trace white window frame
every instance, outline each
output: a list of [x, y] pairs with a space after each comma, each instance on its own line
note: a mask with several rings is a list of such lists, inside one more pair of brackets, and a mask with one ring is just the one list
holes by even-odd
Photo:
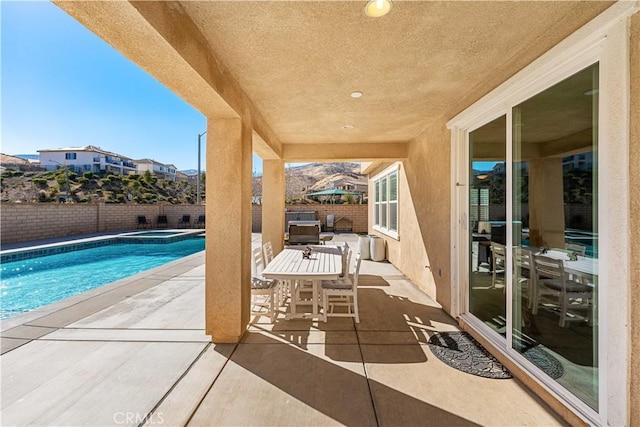
[[[621, 265], [615, 254], [628, 253], [630, 243], [628, 239], [629, 222], [628, 218], [630, 185], [628, 177], [629, 124], [629, 17], [640, 9], [636, 2], [618, 2], [446, 124], [451, 130], [452, 152], [452, 208], [451, 213], [452, 311], [492, 344], [505, 356], [525, 369], [535, 381], [570, 407], [588, 423], [598, 425], [625, 425], [628, 411], [628, 353], [629, 349], [627, 317], [628, 305], [625, 299], [629, 291], [628, 264]], [[599, 269], [600, 283], [619, 284], [613, 291], [606, 286], [600, 288], [598, 297], [599, 323], [599, 411], [595, 411], [552, 380], [529, 367], [525, 359], [507, 346], [508, 340], [498, 339], [468, 312], [468, 251], [466, 247], [468, 220], [468, 136], [469, 132], [506, 113], [508, 141], [511, 141], [511, 108], [596, 62], [600, 63], [599, 85], [600, 95], [598, 140], [599, 170], [598, 177], [599, 199]], [[511, 301], [510, 289], [507, 289], [507, 304]], [[512, 243], [508, 234], [507, 246]], [[507, 204], [508, 216], [512, 211]], [[614, 203], [617, 209], [609, 209]]]
[[[400, 197], [399, 190], [400, 187], [399, 182], [399, 164], [395, 164], [372, 178], [374, 191], [373, 190], [374, 202], [373, 229], [399, 241], [399, 226], [400, 222], [399, 213], [399, 201]], [[390, 198], [391, 193], [390, 177], [395, 174], [396, 176], [396, 198], [393, 202]], [[391, 207], [393, 205], [395, 205], [396, 215], [396, 230], [389, 228]], [[380, 200], [382, 197], [383, 182], [386, 182], [386, 201]], [[385, 212], [386, 224], [382, 224], [382, 217]], [[379, 191], [375, 191], [377, 186], [379, 186]]]

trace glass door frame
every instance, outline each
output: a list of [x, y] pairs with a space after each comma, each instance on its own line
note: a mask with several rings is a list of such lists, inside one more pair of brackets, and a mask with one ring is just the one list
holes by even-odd
[[[624, 321], [628, 311], [624, 298], [628, 291], [629, 279], [626, 269], [614, 268], [621, 260], [613, 255], [629, 248], [629, 242], [614, 241], [614, 230], [628, 230], [629, 224], [624, 218], [624, 206], [618, 206], [621, 212], [612, 214], [606, 209], [611, 200], [621, 197], [626, 200], [629, 189], [628, 181], [620, 181], [620, 161], [626, 154], [627, 168], [629, 135], [614, 130], [629, 121], [628, 103], [618, 101], [629, 98], [628, 67], [628, 16], [636, 12], [633, 6], [618, 3], [606, 11], [447, 123], [451, 133], [451, 269], [452, 273], [451, 314], [459, 318], [504, 355], [522, 368], [541, 386], [573, 409], [575, 413], [590, 424], [625, 424], [614, 420], [616, 416], [626, 417], [628, 403], [626, 385], [628, 377], [626, 362], [628, 344], [626, 335], [613, 330], [627, 330]], [[600, 106], [598, 115], [599, 163], [598, 186], [600, 193], [598, 208], [600, 223], [600, 235], [599, 276], [602, 283], [620, 283], [628, 288], [609, 292], [604, 285], [598, 296], [599, 318], [598, 343], [599, 375], [599, 410], [595, 411], [545, 374], [512, 348], [512, 322], [513, 312], [511, 275], [505, 274], [507, 289], [507, 338], [498, 334], [469, 312], [469, 213], [469, 133], [501, 116], [506, 116], [507, 157], [507, 224], [513, 224], [513, 172], [512, 168], [513, 152], [512, 108], [594, 63], [599, 63]], [[508, 249], [514, 245], [510, 225], [506, 235]], [[512, 251], [507, 250], [507, 271], [511, 271]]]

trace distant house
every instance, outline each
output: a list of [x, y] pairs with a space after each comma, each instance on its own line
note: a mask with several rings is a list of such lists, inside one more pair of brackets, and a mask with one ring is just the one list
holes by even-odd
[[366, 194], [368, 190], [368, 183], [365, 177], [360, 178], [362, 179], [356, 179], [344, 178], [337, 180], [333, 182], [333, 188], [347, 191], [358, 192], [362, 194]]
[[93, 172], [103, 172], [121, 174], [125, 175], [137, 172], [137, 167], [133, 160], [124, 156], [104, 150], [99, 147], [88, 145], [89, 146], [38, 150], [41, 166], [47, 170], [55, 170], [63, 166], [68, 166], [70, 170], [80, 173], [88, 171]]
[[27, 159], [17, 156], [8, 155], [0, 153], [0, 170], [11, 169], [19, 170], [23, 171], [32, 170], [38, 170], [40, 165], [36, 162], [33, 162]]
[[179, 181], [190, 181], [190, 176], [187, 174], [181, 171], [176, 171], [176, 179]]
[[152, 159], [141, 159], [136, 161], [138, 172], [140, 174], [145, 173], [143, 172], [148, 171], [160, 178], [165, 179], [171, 181], [175, 181], [178, 179], [177, 174], [177, 169], [175, 165], [171, 164], [166, 164], [156, 161]]

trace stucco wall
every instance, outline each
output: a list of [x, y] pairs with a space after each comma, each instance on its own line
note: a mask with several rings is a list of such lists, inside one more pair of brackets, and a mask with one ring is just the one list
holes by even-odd
[[[315, 204], [313, 205], [286, 205], [286, 211], [316, 211], [319, 219], [323, 225], [326, 224], [326, 218], [328, 214], [333, 214], [336, 220], [343, 217], [353, 221], [353, 233], [366, 233], [368, 229], [368, 212], [367, 214], [368, 205], [350, 204]], [[252, 220], [252, 232], [261, 232], [262, 222], [262, 205], [253, 205]]]
[[635, 426], [640, 425], [640, 400], [640, 244], [640, 191], [637, 186], [640, 181], [640, 113], [640, 52], [640, 13], [636, 13], [631, 20], [631, 49], [630, 62], [631, 66], [630, 79], [631, 90], [630, 115], [630, 151], [629, 155], [630, 169], [630, 182], [635, 184], [630, 187], [630, 243], [630, 285], [629, 289], [630, 339], [629, 357], [630, 361], [630, 390], [629, 399], [630, 417], [628, 425]]
[[165, 204], [143, 205], [101, 204], [36, 204], [2, 203], [0, 211], [0, 236], [2, 244], [29, 241], [107, 231], [120, 231], [137, 229], [137, 215], [144, 215], [155, 225], [158, 215], [167, 215], [170, 228], [176, 227], [183, 214], [190, 214], [192, 223], [199, 215], [204, 213], [204, 205], [173, 205]]
[[[370, 232], [386, 239], [387, 259], [395, 265], [417, 285], [444, 307], [445, 311], [450, 311], [451, 304], [450, 281], [451, 274], [450, 257], [450, 136], [443, 121], [430, 127], [410, 144], [408, 159], [403, 162], [399, 170], [399, 221], [400, 227], [398, 240], [389, 237], [370, 228]], [[389, 165], [382, 165], [368, 175], [372, 177], [386, 169]], [[370, 180], [369, 194], [373, 194], [372, 180]], [[373, 224], [371, 216], [369, 223]]]

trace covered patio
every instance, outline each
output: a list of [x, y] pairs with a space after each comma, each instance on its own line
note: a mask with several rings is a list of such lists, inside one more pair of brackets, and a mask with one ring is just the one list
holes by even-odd
[[[561, 419], [516, 379], [488, 379], [461, 372], [444, 364], [432, 354], [426, 341], [437, 332], [458, 330], [456, 322], [391, 264], [364, 261], [360, 287], [361, 323], [355, 324], [352, 319], [331, 318], [327, 323], [304, 320], [285, 321], [282, 314], [273, 325], [264, 317], [253, 318], [247, 332], [237, 344], [212, 344], [203, 329], [204, 255], [200, 253], [93, 293], [72, 305], [58, 307], [49, 313], [3, 331], [2, 420], [4, 425], [298, 425], [563, 425]], [[336, 236], [338, 242], [358, 243], [355, 235]], [[259, 246], [262, 236], [254, 234], [252, 243]]]
[[[638, 212], [638, 192], [632, 189], [640, 173], [638, 105], [640, 5], [637, 1], [478, 2], [396, 1], [389, 14], [377, 19], [363, 15], [364, 2], [287, 1], [279, 2], [226, 1], [220, 2], [57, 2], [56, 4], [207, 117], [207, 181], [206, 208], [207, 243], [203, 322], [204, 332], [215, 345], [233, 344], [236, 352], [252, 344], [246, 338], [285, 342], [281, 356], [296, 359], [295, 342], [302, 337], [258, 332], [250, 317], [252, 154], [263, 158], [262, 242], [271, 242], [276, 253], [283, 248], [285, 197], [285, 166], [287, 162], [360, 161], [370, 178], [368, 194], [374, 195], [369, 211], [370, 232], [385, 240], [386, 256], [393, 266], [463, 326], [485, 340], [484, 345], [569, 422], [609, 425], [639, 424], [637, 375], [640, 370], [638, 298], [640, 267]], [[518, 201], [511, 189], [518, 154], [545, 162], [534, 165], [529, 188], [539, 203], [558, 213], [563, 207], [562, 177], [563, 159], [570, 154], [582, 154], [585, 137], [591, 153], [597, 153], [592, 211], [597, 223], [600, 268], [597, 301], [590, 307], [599, 315], [591, 346], [590, 381], [570, 390], [538, 370], [513, 348], [514, 329], [518, 328], [510, 274], [505, 274], [504, 308], [500, 314], [506, 336], [496, 335], [470, 309], [470, 159], [497, 161], [492, 147], [505, 151], [504, 221], [507, 232], [515, 226], [512, 206]], [[574, 92], [591, 115], [582, 129], [570, 102], [560, 115], [543, 94], [589, 68], [592, 87]], [[543, 221], [532, 217], [532, 243], [562, 244], [565, 219], [559, 214]], [[385, 315], [363, 321], [374, 335], [381, 330], [396, 337], [415, 333], [404, 322], [396, 331]], [[381, 305], [380, 313], [392, 313], [399, 299], [385, 296], [385, 287], [362, 290]], [[474, 395], [462, 386], [446, 400], [470, 407]], [[471, 135], [484, 128], [499, 132], [476, 147], [470, 145]], [[536, 145], [514, 144], [528, 125]], [[490, 424], [505, 414], [501, 406], [482, 422]], [[510, 265], [513, 238], [507, 237], [506, 271]], [[426, 311], [421, 324], [430, 325], [436, 312]], [[266, 356], [281, 343], [258, 347]], [[553, 117], [554, 126], [545, 125], [539, 118], [545, 114]], [[355, 330], [360, 346], [369, 330]], [[432, 392], [424, 384], [407, 394]], [[547, 148], [561, 141], [562, 154]], [[362, 351], [362, 368], [366, 369], [368, 352]], [[376, 402], [373, 383], [369, 380], [372, 402]], [[524, 108], [528, 99], [543, 101]], [[585, 387], [590, 401], [579, 397]], [[424, 349], [418, 337], [413, 349]], [[389, 193], [377, 199], [376, 189]]]

